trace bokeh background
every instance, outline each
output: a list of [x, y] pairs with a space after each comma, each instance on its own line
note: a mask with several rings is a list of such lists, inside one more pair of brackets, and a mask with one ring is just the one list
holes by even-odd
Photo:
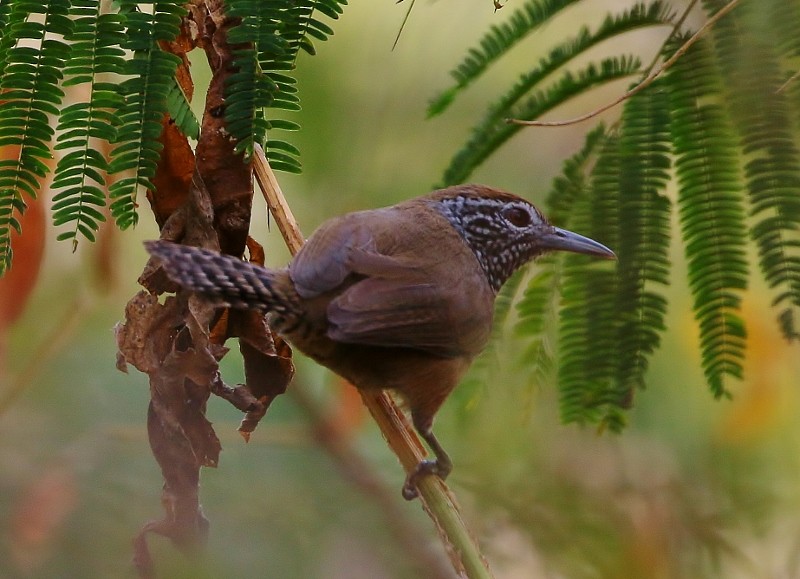
[[[763, 288], [754, 285], [744, 301], [750, 335], [745, 381], [730, 384], [733, 400], [714, 401], [703, 381], [681, 257], [676, 249], [668, 334], [653, 360], [646, 391], [638, 393], [627, 431], [617, 436], [559, 423], [556, 388], [527, 385], [513, 329], [502, 329], [479, 378], [457, 392], [439, 414], [436, 431], [457, 465], [450, 480], [498, 578], [800, 578], [800, 441], [797, 351], [781, 341]], [[47, 230], [44, 265], [26, 309], [10, 329], [3, 329], [0, 368], [0, 577], [132, 577], [131, 542], [143, 522], [160, 517], [161, 474], [149, 451], [145, 429], [148, 387], [145, 375], [116, 371], [114, 331], [146, 258], [140, 242], [158, 235], [144, 205], [138, 229], [122, 233], [106, 227], [96, 245], [83, 243], [75, 254]], [[150, 542], [162, 577], [257, 578], [372, 578], [433, 577], [445, 558], [429, 520], [417, 505], [400, 499], [401, 469], [347, 387], [330, 374], [298, 358], [297, 385], [327, 416], [386, 488], [380, 501], [359, 491], [316, 437], [306, 409], [292, 394], [277, 400], [248, 445], [236, 433], [240, 413], [213, 398], [208, 411], [224, 447], [219, 469], [203, 471], [202, 501], [212, 526], [207, 554], [186, 558], [158, 537]], [[533, 62], [554, 39], [628, 1], [585, 2], [517, 48], [518, 63], [506, 63], [465, 94], [444, 117], [425, 120], [426, 103], [449, 83], [448, 72], [491, 24], [506, 18], [515, 4], [496, 13], [488, 0], [418, 2], [395, 50], [391, 47], [408, 5], [386, 1], [352, 2], [330, 41], [298, 66], [303, 111], [294, 117], [304, 128], [292, 138], [303, 152], [304, 174], [278, 177], [306, 234], [331, 215], [395, 202], [429, 191], [483, 108], [525, 62]], [[531, 129], [512, 141], [473, 178], [542, 201], [563, 160], [580, 148], [588, 124], [562, 129]], [[282, 266], [289, 258], [276, 229], [269, 228], [261, 201], [256, 204], [253, 233], [266, 247], [269, 264]], [[593, 108], [624, 88], [624, 81], [552, 113], [560, 118]], [[667, 32], [649, 30], [629, 37], [630, 50], [652, 55]], [[241, 381], [240, 361], [234, 351], [223, 362], [227, 382]], [[203, 65], [198, 60], [196, 99], [202, 99]], [[1, 298], [9, 303], [19, 297], [12, 288]]]

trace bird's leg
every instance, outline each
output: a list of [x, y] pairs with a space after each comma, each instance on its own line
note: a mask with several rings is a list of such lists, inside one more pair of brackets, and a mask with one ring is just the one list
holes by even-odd
[[433, 460], [423, 460], [418, 463], [413, 471], [407, 477], [402, 490], [403, 497], [407, 500], [412, 500], [419, 495], [417, 484], [422, 477], [429, 475], [438, 475], [443, 481], [448, 476], [453, 467], [452, 461], [433, 433], [431, 425], [426, 428], [416, 427], [419, 434], [427, 443], [436, 458]]

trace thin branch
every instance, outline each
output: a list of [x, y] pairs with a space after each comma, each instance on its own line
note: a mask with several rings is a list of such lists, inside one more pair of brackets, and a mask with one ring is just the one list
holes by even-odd
[[800, 76], [800, 70], [799, 70], [786, 80], [775, 92], [780, 93], [784, 92], [792, 82], [796, 81]]
[[[396, 48], [397, 44], [410, 16], [410, 14], [414, 6], [416, 0], [411, 0], [400, 27], [398, 31], [392, 47], [392, 52]], [[398, 4], [403, 0], [398, 0]]]
[[675, 37], [682, 27], [691, 12], [699, 0], [691, 0], [680, 17], [675, 23], [670, 33], [664, 41], [659, 49], [654, 56], [652, 61], [645, 69], [647, 76], [654, 70], [662, 54], [664, 47], [671, 39]]
[[269, 211], [273, 216], [291, 254], [295, 255], [303, 245], [305, 240], [293, 215], [282, 193], [276, 178], [269, 165], [263, 150], [260, 146], [257, 146], [253, 158], [253, 164], [256, 180], [265, 198]]
[[[488, 565], [462, 517], [454, 496], [445, 483], [438, 477], [428, 476], [419, 481], [418, 488], [423, 507], [435, 524], [439, 535], [457, 573], [472, 579], [492, 579]], [[399, 460], [407, 473], [411, 473], [418, 463], [425, 458], [426, 453], [422, 444], [406, 418], [388, 394], [360, 391], [362, 400], [372, 415], [388, 444]], [[294, 256], [300, 249], [304, 239], [261, 148], [257, 146], [253, 158], [256, 180], [264, 195], [270, 211], [275, 219], [289, 249]]]
[[732, 0], [715, 14], [666, 61], [659, 67], [651, 72], [643, 81], [611, 102], [586, 114], [566, 120], [556, 121], [546, 121], [511, 119], [506, 119], [507, 123], [526, 126], [549, 127], [561, 127], [580, 123], [591, 119], [623, 102], [648, 87], [679, 59], [687, 52], [690, 47], [694, 44], [723, 17], [739, 4], [739, 0]]

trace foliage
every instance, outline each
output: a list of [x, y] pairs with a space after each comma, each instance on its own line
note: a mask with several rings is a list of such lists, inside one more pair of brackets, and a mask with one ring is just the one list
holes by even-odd
[[294, 130], [298, 127], [293, 123], [266, 117], [266, 109], [300, 110], [294, 79], [283, 72], [293, 70], [299, 49], [314, 55], [313, 45], [309, 37], [324, 41], [333, 33], [332, 29], [314, 17], [316, 10], [334, 20], [341, 14], [346, 0], [326, 0], [298, 3], [287, 1], [267, 3], [256, 0], [229, 0], [229, 14], [241, 18], [241, 22], [230, 34], [230, 43], [244, 45], [235, 51], [235, 61], [239, 71], [230, 78], [225, 114], [229, 129], [238, 141], [238, 149], [250, 157], [255, 144], [267, 144], [266, 153], [272, 167], [291, 172], [299, 172], [298, 151], [286, 142], [275, 140], [265, 141], [268, 129]]
[[[622, 427], [635, 391], [644, 386], [649, 361], [665, 329], [668, 302], [663, 289], [674, 277], [670, 265], [673, 205], [679, 218], [681, 243], [688, 262], [687, 280], [700, 336], [703, 370], [715, 396], [727, 395], [726, 378], [741, 377], [746, 333], [740, 312], [741, 296], [749, 281], [748, 232], [757, 245], [762, 275], [775, 292], [774, 302], [785, 337], [796, 339], [800, 298], [800, 199], [800, 154], [796, 142], [798, 82], [780, 88], [796, 71], [792, 66], [800, 52], [796, 31], [800, 16], [796, 2], [741, 0], [741, 5], [721, 19], [712, 30], [713, 37], [697, 41], [656, 83], [628, 99], [615, 126], [590, 133], [584, 150], [567, 162], [548, 199], [548, 211], [557, 223], [593, 237], [614, 248], [619, 258], [615, 268], [577, 255], [555, 256], [544, 262], [517, 305], [520, 318], [516, 330], [529, 341], [527, 368], [549, 361], [548, 336], [554, 325], [546, 314], [560, 289], [558, 380], [562, 398], [562, 417], [567, 421], [596, 422], [616, 430]], [[642, 2], [617, 15], [609, 15], [594, 32], [584, 27], [574, 37], [561, 42], [490, 105], [463, 147], [455, 153], [442, 178], [446, 184], [461, 182], [514, 135], [523, 130], [540, 130], [507, 123], [507, 118], [531, 120], [598, 85], [632, 74], [644, 78], [651, 70], [640, 68], [636, 56], [606, 57], [598, 66], [592, 58], [577, 75], [567, 66], [601, 40], [619, 39], [636, 28], [681, 24], [667, 2]], [[439, 114], [469, 85], [478, 81], [491, 65], [503, 59], [528, 31], [556, 19], [564, 3], [530, 0], [502, 25], [493, 28], [452, 73], [457, 83], [432, 103], [430, 113]], [[690, 36], [676, 28], [665, 40], [662, 58], [672, 56]], [[723, 0], [707, 0], [702, 4], [709, 17], [728, 3]], [[669, 190], [673, 169], [679, 191], [673, 203]]]
[[[619, 57], [604, 59], [599, 66], [592, 61], [577, 73], [564, 69], [566, 65], [600, 42], [643, 27], [662, 25], [671, 21], [671, 9], [663, 2], [658, 1], [649, 5], [639, 4], [617, 16], [608, 16], [594, 33], [584, 26], [574, 38], [566, 40], [551, 50], [547, 57], [541, 59], [533, 69], [521, 75], [508, 91], [489, 107], [481, 121], [473, 128], [471, 138], [454, 156], [444, 175], [445, 184], [453, 184], [464, 181], [493, 151], [522, 129], [520, 125], [506, 124], [506, 118], [535, 119], [567, 100], [596, 86], [635, 74], [641, 66], [637, 58]], [[457, 94], [484, 72], [489, 65], [512, 48], [522, 35], [555, 15], [570, 2], [529, 2], [519, 14], [526, 14], [529, 18], [512, 18], [508, 26], [495, 27], [481, 42], [481, 49], [470, 50], [470, 56], [452, 72], [458, 83], [435, 100], [429, 109], [430, 114], [440, 114]], [[560, 71], [559, 79], [551, 83], [550, 77]], [[520, 22], [528, 22], [529, 26], [522, 26]]]
[[57, 0], [46, 4], [30, 1], [12, 3], [6, 10], [4, 33], [0, 41], [0, 97], [0, 147], [12, 147], [16, 152], [13, 158], [0, 158], [0, 274], [4, 271], [11, 260], [10, 234], [12, 228], [20, 232], [18, 217], [26, 210], [25, 195], [35, 198], [40, 182], [50, 170], [46, 163], [51, 157], [49, 145], [55, 133], [49, 122], [49, 115], [58, 115], [64, 93], [59, 86], [71, 50], [62, 38], [72, 32], [73, 22], [68, 18], [69, 0]]
[[[800, 337], [800, 310], [800, 200], [797, 193], [800, 188], [800, 152], [792, 129], [797, 117], [797, 100], [791, 101], [780, 88], [788, 76], [795, 72], [789, 67], [792, 58], [798, 55], [796, 35], [786, 29], [787, 24], [800, 24], [800, 13], [796, 3], [773, 0], [762, 4], [746, 3], [741, 8], [719, 23], [715, 37], [716, 56], [725, 79], [725, 104], [737, 130], [743, 162], [745, 184], [753, 218], [750, 233], [758, 248], [760, 266], [767, 284], [776, 290], [774, 306], [779, 309], [779, 316], [785, 336], [791, 340]], [[771, 24], [786, 19], [781, 26], [776, 26], [779, 43], [774, 42], [772, 29], [762, 22], [765, 13]], [[706, 0], [707, 10], [714, 12], [725, 4], [715, 0]]]
[[[19, 217], [26, 209], [26, 198], [34, 198], [51, 170], [52, 150], [61, 152], [54, 174], [53, 222], [61, 230], [57, 239], [72, 240], [74, 248], [81, 236], [93, 241], [107, 205], [117, 225], [124, 229], [137, 223], [137, 195], [140, 189], [150, 189], [163, 148], [160, 137], [165, 114], [189, 137], [197, 138], [200, 126], [174, 75], [181, 60], [164, 47], [178, 36], [186, 11], [183, 0], [120, 0], [112, 4], [98, 0], [52, 0], [44, 3], [27, 0], [0, 1], [0, 145], [9, 147], [0, 163], [0, 276], [11, 264], [10, 230], [20, 230]], [[263, 2], [232, 0], [226, 4], [230, 15], [242, 17], [230, 39], [241, 44], [236, 62], [239, 67], [228, 88], [226, 118], [240, 150], [249, 155], [256, 143], [264, 145], [273, 168], [298, 172], [298, 149], [282, 140], [266, 140], [267, 132], [276, 129], [293, 130], [299, 126], [284, 119], [266, 119], [265, 108], [296, 110], [300, 107], [292, 72], [299, 49], [314, 54], [312, 39], [325, 40], [333, 30], [316, 16], [337, 19], [346, 0], [318, 0]], [[72, 105], [61, 107], [65, 89], [76, 90]]]
[[716, 395], [725, 394], [722, 378], [725, 374], [740, 376], [744, 344], [744, 330], [740, 315], [740, 291], [747, 286], [748, 266], [745, 256], [745, 219], [736, 147], [733, 131], [721, 105], [719, 79], [714, 70], [707, 43], [701, 40], [669, 73], [673, 111], [672, 129], [680, 194], [678, 199], [682, 231], [689, 268], [689, 283], [695, 300], [694, 311], [700, 328], [703, 364], [709, 384]]
[[[650, 357], [659, 345], [668, 305], [662, 289], [670, 280], [669, 250], [673, 205], [667, 192], [672, 161], [679, 191], [675, 201], [702, 349], [702, 364], [713, 393], [726, 395], [725, 378], [740, 376], [746, 331], [739, 312], [742, 292], [750, 277], [745, 231], [756, 244], [761, 275], [773, 290], [779, 323], [787, 339], [797, 339], [800, 302], [800, 200], [800, 151], [796, 139], [800, 83], [791, 81], [800, 48], [795, 31], [800, 23], [800, 7], [780, 0], [741, 0], [740, 6], [717, 23], [712, 38], [695, 44], [655, 85], [629, 99], [616, 126], [592, 134], [585, 150], [566, 165], [564, 177], [556, 183], [548, 206], [556, 219], [612, 245], [618, 251], [619, 265], [613, 270], [575, 255], [550, 259], [528, 286], [518, 304], [518, 331], [528, 338], [534, 366], [547, 368], [552, 351], [546, 339], [554, 320], [540, 304], [554, 304], [557, 291], [563, 290], [558, 314], [562, 408], [566, 420], [596, 421], [618, 428], [635, 390], [643, 386]], [[10, 234], [51, 169], [52, 150], [61, 153], [54, 172], [53, 219], [62, 240], [93, 239], [109, 204], [111, 216], [122, 229], [135, 224], [138, 190], [150, 187], [163, 146], [159, 139], [165, 114], [186, 134], [196, 138], [200, 126], [174, 76], [180, 60], [163, 47], [178, 35], [186, 10], [179, 0], [123, 0], [109, 5], [98, 0], [11, 1], [0, 4], [0, 144], [8, 154], [0, 163], [0, 274], [11, 264]], [[229, 0], [228, 14], [241, 20], [230, 32], [237, 68], [226, 89], [226, 124], [245, 157], [262, 144], [273, 168], [299, 172], [298, 149], [272, 132], [298, 129], [297, 123], [276, 116], [270, 111], [300, 109], [293, 71], [300, 50], [314, 54], [313, 40], [325, 41], [333, 30], [318, 17], [336, 20], [346, 0], [275, 1]], [[669, 1], [641, 1], [560, 41], [495, 99], [444, 172], [444, 184], [461, 182], [524, 127], [506, 119], [534, 119], [593, 88], [624, 78], [648, 74], [637, 55], [625, 54], [586, 59], [589, 50], [643, 28], [682, 25]], [[439, 114], [533, 32], [557, 19], [579, 0], [528, 0], [490, 30], [452, 72], [454, 84], [431, 103], [430, 115]], [[665, 41], [663, 58], [673, 54], [688, 36], [676, 29]], [[86, 97], [63, 108], [64, 89], [83, 89]], [[726, 5], [725, 0], [704, 0], [703, 7], [709, 17]]]

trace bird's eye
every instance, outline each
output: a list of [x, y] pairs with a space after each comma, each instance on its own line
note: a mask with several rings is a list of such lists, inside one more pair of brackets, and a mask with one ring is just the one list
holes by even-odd
[[529, 226], [531, 223], [531, 216], [529, 212], [522, 208], [514, 206], [503, 209], [503, 216], [513, 225], [520, 228]]

